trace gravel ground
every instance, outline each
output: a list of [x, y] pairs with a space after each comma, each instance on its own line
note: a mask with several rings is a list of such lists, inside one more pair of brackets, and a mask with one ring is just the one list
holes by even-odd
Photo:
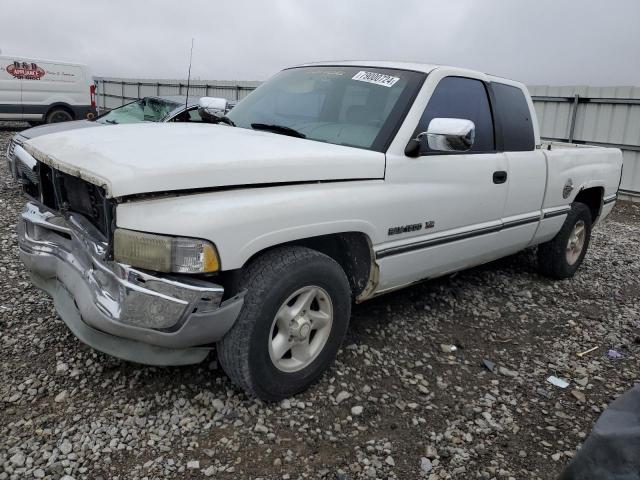
[[[596, 230], [584, 265], [573, 280], [554, 282], [538, 276], [531, 250], [478, 268], [397, 292], [355, 307], [350, 331], [334, 368], [308, 392], [275, 405], [249, 400], [233, 387], [212, 356], [202, 365], [176, 368], [155, 368], [126, 363], [93, 351], [76, 340], [57, 317], [50, 300], [31, 285], [19, 261], [14, 226], [23, 201], [2, 162], [0, 169], [0, 479], [46, 478], [59, 479], [245, 478], [282, 479], [312, 478], [343, 479], [555, 478], [577, 449], [606, 405], [636, 382], [640, 360], [640, 205], [618, 204], [613, 215]], [[20, 125], [0, 124], [0, 151]], [[545, 381], [550, 374], [566, 379], [571, 385], [563, 390]], [[614, 347], [623, 357], [612, 361], [604, 353]], [[444, 353], [442, 343], [457, 345], [455, 353]], [[493, 372], [481, 365], [484, 358], [496, 363]], [[596, 350], [579, 358], [576, 354], [597, 346]]]

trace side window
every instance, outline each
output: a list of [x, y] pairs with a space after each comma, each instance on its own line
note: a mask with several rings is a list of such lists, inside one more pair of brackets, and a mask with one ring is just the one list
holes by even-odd
[[530, 151], [535, 149], [535, 140], [533, 127], [530, 110], [524, 94], [520, 88], [509, 85], [493, 82], [492, 87], [494, 93], [496, 114], [500, 121], [502, 128], [503, 142], [505, 151]]
[[203, 121], [197, 107], [188, 110], [189, 120], [187, 121], [192, 122], [201, 122]]
[[[469, 152], [489, 152], [495, 149], [493, 118], [488, 97], [484, 83], [478, 80], [460, 77], [445, 77], [438, 83], [420, 120], [416, 133], [427, 131], [430, 121], [434, 118], [457, 118], [470, 120], [474, 122], [476, 130], [474, 145]], [[429, 153], [428, 147], [426, 151], [421, 153]]]
[[194, 107], [190, 109], [182, 112], [174, 117], [171, 121], [174, 122], [203, 122], [202, 118], [199, 113], [197, 107]]

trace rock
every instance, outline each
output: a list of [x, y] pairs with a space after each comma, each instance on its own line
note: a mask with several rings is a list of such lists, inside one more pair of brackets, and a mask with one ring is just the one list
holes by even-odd
[[44, 478], [46, 474], [45, 471], [39, 468], [33, 471], [33, 476], [36, 478]]
[[561, 451], [552, 455], [551, 454], [551, 458], [555, 461], [559, 461], [562, 455]]
[[14, 466], [19, 467], [23, 467], [25, 463], [26, 459], [25, 455], [20, 452], [19, 452], [15, 454], [10, 458], [10, 461]]
[[56, 375], [63, 375], [67, 373], [69, 369], [68, 365], [65, 363], [61, 362], [56, 365], [56, 372], [55, 370]]
[[355, 406], [351, 408], [351, 414], [355, 416], [358, 416], [362, 414], [363, 412], [363, 407], [361, 406]]
[[187, 469], [198, 469], [200, 468], [200, 464], [198, 460], [191, 460], [187, 462]]
[[429, 459], [425, 457], [421, 457], [420, 467], [421, 469], [422, 474], [425, 475], [429, 473], [432, 469], [433, 468], [432, 463]]
[[225, 403], [221, 400], [217, 398], [216, 398], [212, 400], [211, 404], [214, 409], [219, 412], [223, 410], [225, 406]]
[[589, 381], [588, 377], [582, 377], [584, 378], [577, 379], [575, 380], [576, 384], [577, 384], [583, 387], [586, 387]]
[[395, 466], [395, 462], [392, 456], [387, 456], [385, 460], [385, 463], [391, 466]]
[[64, 402], [68, 397], [68, 391], [66, 390], [64, 390], [60, 392], [54, 399], [55, 402], [58, 403]]
[[286, 410], [291, 409], [291, 403], [289, 399], [283, 399], [280, 405], [281, 407], [282, 408]]
[[579, 390], [575, 389], [571, 391], [571, 393], [578, 401], [578, 402], [582, 403], [586, 402], [586, 398], [584, 393]]
[[282, 461], [281, 458], [275, 458], [273, 462], [273, 465], [277, 467], [281, 466], [282, 465]]
[[59, 448], [60, 452], [64, 455], [67, 455], [71, 453], [73, 449], [73, 447], [69, 440], [65, 438]]
[[486, 359], [483, 359], [482, 362], [486, 369], [492, 372], [496, 371], [495, 370], [495, 363], [490, 360]]
[[269, 432], [269, 429], [265, 425], [261, 423], [257, 423], [254, 428], [254, 431], [258, 433], [263, 433], [265, 434]]
[[438, 457], [438, 453], [436, 448], [432, 445], [427, 445], [426, 449], [425, 450], [425, 457], [432, 460]]
[[208, 468], [201, 470], [201, 473], [206, 477], [210, 477], [214, 476], [217, 472], [217, 468], [214, 466], [209, 466]]
[[342, 403], [345, 400], [351, 397], [352, 396], [349, 392], [345, 391], [342, 391], [338, 393], [335, 398], [335, 402], [338, 404]]
[[500, 366], [499, 368], [498, 366], [498, 371], [501, 375], [513, 378], [518, 376], [518, 372], [513, 370], [507, 369], [506, 367]]

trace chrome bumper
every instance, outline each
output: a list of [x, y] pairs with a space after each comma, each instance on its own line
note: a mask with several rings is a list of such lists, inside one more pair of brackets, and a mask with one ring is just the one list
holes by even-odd
[[243, 295], [237, 296], [221, 303], [224, 289], [212, 283], [189, 277], [153, 276], [116, 262], [106, 260], [108, 246], [100, 233], [84, 218], [74, 214], [64, 217], [30, 201], [22, 214], [18, 227], [18, 236], [21, 259], [30, 271], [34, 284], [51, 295], [59, 315], [79, 339], [100, 351], [128, 360], [152, 365], [172, 365], [196, 363], [204, 359], [211, 348], [210, 344], [222, 338], [232, 326], [243, 304]]

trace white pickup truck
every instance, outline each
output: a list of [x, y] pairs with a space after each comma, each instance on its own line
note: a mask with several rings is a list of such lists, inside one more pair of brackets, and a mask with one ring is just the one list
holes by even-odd
[[28, 140], [16, 150], [25, 192], [31, 197], [19, 223], [20, 254], [36, 285], [51, 294], [60, 317], [80, 340], [103, 352], [135, 362], [158, 365], [177, 365], [201, 362], [215, 346], [221, 365], [233, 381], [250, 394], [269, 401], [288, 397], [310, 386], [334, 360], [347, 330], [352, 304], [405, 286], [487, 262], [538, 244], [540, 271], [553, 278], [571, 277], [584, 259], [593, 225], [612, 212], [623, 168], [620, 150], [541, 143], [532, 102], [523, 84], [465, 69], [393, 62], [336, 62], [287, 68], [261, 86], [213, 125], [139, 124], [61, 132]]

